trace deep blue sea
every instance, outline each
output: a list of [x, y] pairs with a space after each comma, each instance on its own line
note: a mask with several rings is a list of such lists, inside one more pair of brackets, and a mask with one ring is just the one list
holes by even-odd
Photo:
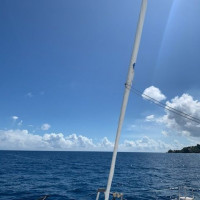
[[[112, 154], [109, 152], [50, 152], [28, 151], [0, 151], [0, 200], [36, 200], [45, 195], [50, 195], [48, 200], [95, 200], [96, 196], [96, 190], [106, 186]], [[175, 197], [178, 193], [177, 186], [185, 186], [194, 188], [194, 194], [196, 199], [200, 199], [200, 154], [177, 154], [155, 153], [118, 153], [115, 175], [112, 186], [112, 191], [123, 192], [125, 199], [130, 200], [170, 199]]]

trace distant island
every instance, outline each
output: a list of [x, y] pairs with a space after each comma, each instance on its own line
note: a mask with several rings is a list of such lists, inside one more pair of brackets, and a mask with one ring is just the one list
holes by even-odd
[[195, 146], [184, 147], [183, 149], [179, 150], [171, 150], [171, 149], [167, 152], [170, 153], [200, 153], [200, 144], [198, 144]]

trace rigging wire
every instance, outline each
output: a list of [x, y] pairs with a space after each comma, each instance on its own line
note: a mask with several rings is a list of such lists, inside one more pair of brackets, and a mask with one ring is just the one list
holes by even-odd
[[163, 108], [180, 116], [187, 119], [192, 121], [198, 124], [200, 124], [200, 119], [197, 118], [190, 115], [186, 113], [176, 109], [161, 102], [149, 96], [150, 95], [142, 94], [144, 93], [138, 90], [139, 89], [132, 88], [126, 84], [125, 85], [126, 87], [130, 89], [130, 91], [131, 91], [137, 95], [141, 97], [142, 96], [147, 100], [153, 103], [158, 106]]
[[166, 107], [169, 108], [169, 109], [182, 114], [194, 120], [198, 120], [196, 121], [200, 122], [200, 119], [197, 118], [192, 116], [193, 115], [190, 115], [174, 108], [163, 103], [145, 94], [144, 94], [138, 90], [134, 88], [131, 89], [136, 91], [147, 98], [148, 101], [148, 98], [152, 100], [152, 101], [156, 101], [155, 102], [160, 104], [164, 106], [166, 109]]

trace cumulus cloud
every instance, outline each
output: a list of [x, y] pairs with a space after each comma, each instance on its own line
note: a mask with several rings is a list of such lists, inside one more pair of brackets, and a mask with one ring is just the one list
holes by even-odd
[[50, 134], [46, 134], [43, 136], [43, 140], [44, 140], [54, 149], [63, 149], [65, 150], [70, 149], [77, 150], [86, 149], [90, 150], [91, 149], [95, 146], [93, 143], [92, 139], [86, 137], [81, 135], [72, 134], [66, 137], [61, 133], [55, 134], [57, 133], [52, 133]]
[[0, 149], [5, 150], [7, 149], [12, 150], [92, 150], [95, 146], [92, 140], [92, 139], [86, 137], [81, 135], [72, 134], [65, 137], [62, 133], [55, 133], [45, 134], [42, 136], [35, 134], [29, 133], [28, 130], [21, 130], [17, 129], [19, 130], [0, 130]]
[[0, 130], [0, 149], [3, 150], [41, 150], [48, 146], [48, 144], [43, 141], [41, 136], [32, 134], [29, 134], [27, 130], [9, 130], [3, 131], [5, 130]]
[[102, 140], [102, 141], [98, 146], [105, 148], [105, 149], [109, 149], [114, 147], [114, 143], [110, 142], [107, 137], [104, 137]]
[[142, 96], [144, 99], [148, 99], [152, 98], [158, 101], [161, 101], [166, 99], [166, 96], [163, 94], [162, 93], [159, 88], [153, 87], [155, 86], [151, 86], [147, 88], [146, 88], [143, 93]]
[[[0, 130], [0, 149], [3, 150], [65, 150], [70, 150], [77, 151], [75, 150], [94, 151], [112, 151], [114, 146], [113, 142], [109, 141], [107, 137], [105, 137], [98, 143], [94, 143], [92, 139], [82, 135], [72, 134], [66, 136], [62, 133], [50, 133], [42, 135], [35, 134], [31, 133], [27, 130], [21, 130]], [[178, 148], [177, 145], [170, 145], [163, 142], [159, 140], [157, 141], [146, 136], [138, 140], [126, 140], [119, 145], [119, 151], [155, 151], [162, 152], [167, 150], [172, 149]]]
[[52, 126], [50, 124], [46, 123], [44, 123], [43, 125], [42, 123], [41, 130], [50, 130], [48, 129]]
[[[171, 100], [166, 102], [166, 108], [165, 110], [166, 114], [160, 117], [155, 117], [154, 115], [150, 115], [145, 118], [145, 121], [152, 122], [160, 123], [164, 124], [167, 128], [182, 136], [191, 137], [200, 137], [200, 123], [199, 125], [200, 119], [200, 101], [196, 100], [190, 95], [185, 93], [181, 97], [177, 96], [172, 99]], [[159, 89], [152, 86], [150, 87], [145, 89], [143, 93], [143, 97], [147, 99], [149, 98], [144, 95], [150, 96], [158, 101], [160, 101], [166, 99], [165, 95], [163, 95]], [[166, 131], [162, 132], [163, 135], [167, 136], [169, 135]], [[178, 111], [178, 114], [172, 112], [173, 110]], [[193, 119], [193, 121], [191, 120], [189, 119]]]
[[127, 151], [144, 152], [165, 152], [170, 149], [174, 149], [177, 148], [177, 150], [180, 146], [180, 144], [175, 143], [175, 142], [171, 144], [168, 144], [160, 140], [155, 140], [146, 136], [145, 136], [140, 139], [133, 141], [135, 140], [126, 140], [120, 145], [120, 149], [123, 151]]
[[[186, 136], [200, 137], [200, 127], [198, 123], [194, 122], [174, 113], [167, 110], [166, 111], [166, 115], [164, 115], [160, 121], [160, 122], [164, 123], [167, 127], [173, 130], [175, 130], [180, 134]], [[166, 104], [168, 106], [172, 108], [192, 116], [198, 119], [200, 119], [200, 102], [196, 100], [192, 99], [194, 98], [188, 94], [183, 94], [182, 96], [173, 98], [171, 101], [167, 101]]]
[[145, 121], [154, 121], [154, 115], [148, 115], [150, 116], [146, 116]]
[[15, 122], [19, 117], [17, 116], [12, 116], [12, 118]]

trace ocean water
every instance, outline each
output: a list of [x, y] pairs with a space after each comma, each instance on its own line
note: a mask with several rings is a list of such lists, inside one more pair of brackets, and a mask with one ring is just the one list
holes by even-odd
[[[36, 200], [45, 195], [51, 195], [46, 199], [53, 200], [94, 200], [96, 197], [96, 190], [99, 188], [105, 188], [107, 181], [112, 154], [109, 152], [50, 152], [28, 151], [0, 151], [0, 200]], [[118, 153], [115, 175], [113, 180], [112, 189], [113, 192], [123, 192], [125, 199], [130, 200], [171, 199], [178, 195], [177, 186], [185, 186], [193, 188], [196, 199], [200, 199], [200, 154], [177, 154], [155, 153]], [[191, 193], [191, 189], [187, 192]], [[103, 199], [103, 194], [100, 198]]]

